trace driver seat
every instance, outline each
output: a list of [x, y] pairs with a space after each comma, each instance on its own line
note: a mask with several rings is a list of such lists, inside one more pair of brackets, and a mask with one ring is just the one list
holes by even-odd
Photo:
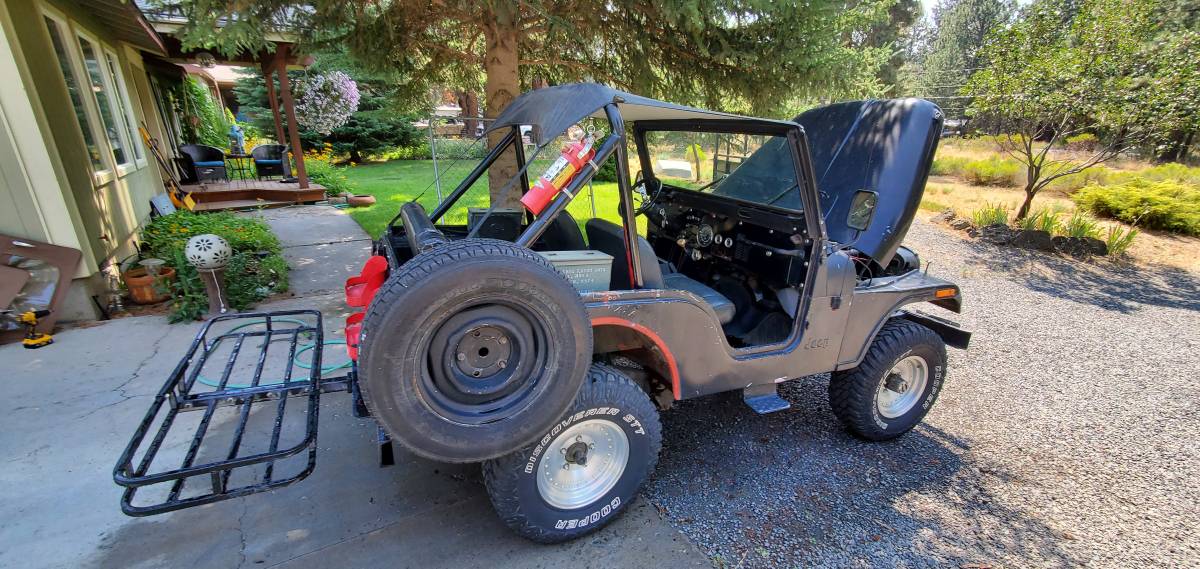
[[[708, 286], [672, 269], [669, 264], [661, 263], [647, 240], [639, 235], [639, 260], [645, 288], [657, 289], [684, 290], [695, 294], [705, 301], [716, 313], [719, 323], [725, 325], [735, 317], [735, 305], [725, 296]], [[585, 229], [590, 249], [600, 251], [613, 257], [613, 265], [611, 273], [610, 290], [629, 290], [631, 279], [626, 261], [624, 230], [621, 226], [599, 218], [594, 218], [587, 221]]]

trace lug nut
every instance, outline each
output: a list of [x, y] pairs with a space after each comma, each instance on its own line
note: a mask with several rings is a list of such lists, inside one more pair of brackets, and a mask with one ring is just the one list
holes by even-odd
[[506, 337], [502, 337], [497, 341], [502, 345], [507, 344], [507, 339]]
[[464, 353], [459, 352], [456, 357], [458, 361], [465, 361], [466, 357], [465, 353]]
[[498, 363], [499, 368], [503, 369], [506, 368], [507, 364], [506, 360], [499, 360]]

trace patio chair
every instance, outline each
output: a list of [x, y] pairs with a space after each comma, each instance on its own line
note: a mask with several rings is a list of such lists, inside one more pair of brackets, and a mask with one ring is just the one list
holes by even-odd
[[204, 145], [188, 144], [180, 147], [181, 154], [186, 157], [185, 162], [190, 161], [191, 170], [198, 181], [228, 181], [224, 152], [218, 148]]
[[265, 177], [275, 176], [286, 177], [288, 170], [286, 162], [287, 146], [274, 144], [256, 146], [250, 153], [254, 164], [256, 176], [260, 180]]

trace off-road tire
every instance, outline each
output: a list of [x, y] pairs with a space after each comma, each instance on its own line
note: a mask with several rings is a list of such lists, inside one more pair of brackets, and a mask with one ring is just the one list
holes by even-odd
[[[929, 328], [902, 318], [893, 318], [886, 322], [874, 339], [865, 357], [857, 368], [832, 373], [828, 392], [829, 402], [835, 414], [852, 434], [865, 439], [875, 441], [888, 440], [904, 434], [920, 422], [935, 403], [942, 386], [947, 365], [945, 345], [941, 338]], [[877, 401], [881, 385], [895, 365], [909, 356], [917, 356], [924, 360], [928, 374], [922, 393], [911, 408], [900, 416], [889, 418], [881, 415]]]
[[[359, 384], [367, 407], [393, 439], [419, 456], [450, 463], [476, 462], [508, 454], [531, 443], [554, 425], [575, 399], [592, 360], [591, 324], [576, 288], [541, 255], [508, 242], [488, 239], [468, 239], [445, 244], [417, 255], [393, 271], [370, 304], [360, 337]], [[467, 352], [478, 352], [480, 361], [490, 358], [482, 378], [473, 360], [460, 364]], [[488, 341], [492, 344], [474, 345], [469, 342]]]
[[[661, 427], [657, 410], [647, 394], [631, 379], [608, 365], [594, 363], [574, 404], [551, 429], [547, 429], [539, 441], [514, 453], [482, 463], [485, 486], [498, 516], [517, 534], [536, 542], [553, 543], [574, 539], [595, 531], [614, 520], [630, 506], [643, 482], [655, 470], [661, 445]], [[590, 503], [570, 510], [557, 508], [548, 503], [538, 489], [537, 476], [544, 474], [542, 459], [543, 453], [558, 452], [556, 436], [561, 436], [573, 425], [596, 419], [610, 422], [622, 429], [629, 442], [628, 459], [618, 481], [609, 491]]]

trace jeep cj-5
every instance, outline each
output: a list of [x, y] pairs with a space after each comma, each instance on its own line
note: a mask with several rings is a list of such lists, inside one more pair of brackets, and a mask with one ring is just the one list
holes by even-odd
[[[492, 148], [459, 185], [429, 212], [414, 200], [401, 206], [360, 274], [346, 283], [346, 301], [357, 310], [343, 326], [352, 366], [340, 377], [323, 374], [321, 313], [305, 310], [219, 316], [205, 324], [153, 402], [115, 468], [124, 513], [141, 517], [278, 488], [304, 478], [314, 469], [320, 396], [331, 391], [349, 391], [355, 414], [377, 420], [383, 461], [392, 460], [392, 440], [417, 457], [453, 463], [482, 463], [484, 483], [500, 519], [522, 536], [542, 542], [565, 541], [598, 529], [625, 511], [656, 464], [662, 436], [658, 414], [676, 401], [736, 390], [757, 414], [788, 409], [776, 388], [782, 382], [830, 371], [829, 403], [848, 430], [867, 440], [887, 440], [907, 432], [929, 412], [946, 378], [946, 345], [965, 349], [971, 334], [943, 317], [911, 309], [920, 302], [959, 312], [962, 296], [955, 285], [922, 272], [917, 253], [900, 245], [918, 208], [942, 126], [942, 112], [920, 99], [847, 102], [814, 109], [788, 121], [759, 119], [679, 106], [588, 83], [534, 90], [517, 98], [488, 128]], [[519, 187], [520, 202], [487, 204], [486, 176], [492, 169], [509, 173], [497, 196]], [[616, 184], [592, 180], [607, 164]]]

